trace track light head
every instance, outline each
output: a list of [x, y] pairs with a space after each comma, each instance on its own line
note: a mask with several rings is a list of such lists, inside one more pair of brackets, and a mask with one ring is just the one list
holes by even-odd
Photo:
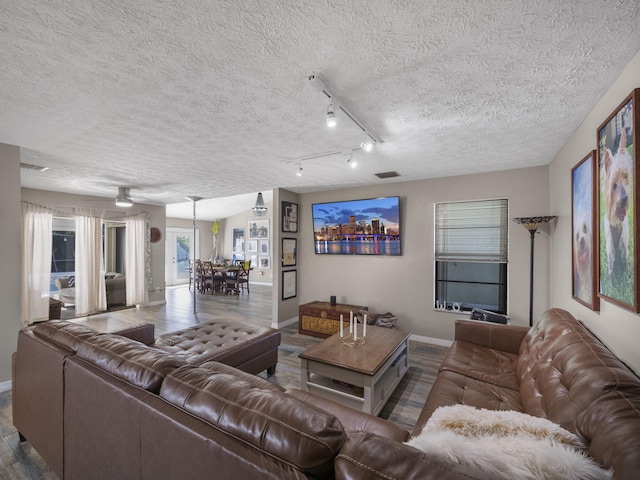
[[334, 103], [330, 102], [327, 108], [326, 121], [328, 127], [332, 128], [336, 126], [337, 125], [337, 121], [334, 110], [333, 104]]
[[365, 152], [370, 152], [373, 148], [375, 144], [375, 142], [367, 133], [360, 146]]
[[354, 169], [357, 167], [358, 163], [356, 159], [354, 158], [353, 153], [354, 152], [351, 152], [347, 159], [347, 165]]
[[303, 174], [303, 169], [302, 164], [301, 162], [296, 173], [297, 175], [297, 176], [301, 177]]

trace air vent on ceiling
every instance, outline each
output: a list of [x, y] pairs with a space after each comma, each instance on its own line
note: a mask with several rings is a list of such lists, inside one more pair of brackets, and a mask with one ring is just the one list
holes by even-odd
[[20, 163], [20, 167], [26, 169], [41, 172], [45, 171], [49, 169], [49, 167], [45, 167], [26, 163]]
[[391, 178], [400, 176], [398, 172], [394, 171], [392, 171], [388, 172], [376, 173], [375, 176], [382, 179], [387, 178]]

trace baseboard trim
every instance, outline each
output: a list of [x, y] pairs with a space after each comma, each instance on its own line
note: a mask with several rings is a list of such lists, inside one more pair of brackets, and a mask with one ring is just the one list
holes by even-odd
[[166, 300], [158, 300], [156, 301], [150, 302], [140, 305], [141, 308], [149, 307], [153, 306], [162, 305], [166, 304]]
[[426, 343], [433, 344], [438, 346], [449, 347], [451, 346], [453, 342], [449, 340], [440, 339], [431, 337], [427, 337], [413, 334], [410, 336], [410, 340], [421, 343]]
[[12, 386], [12, 381], [10, 380], [4, 382], [0, 382], [0, 393], [8, 391], [10, 391]]
[[271, 324], [271, 328], [273, 328], [278, 329], [298, 322], [298, 317], [294, 317], [279, 323], [275, 323], [275, 322]]

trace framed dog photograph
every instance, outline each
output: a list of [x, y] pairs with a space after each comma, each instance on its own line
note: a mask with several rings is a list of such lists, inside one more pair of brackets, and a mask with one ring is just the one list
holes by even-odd
[[599, 300], [596, 281], [598, 276], [596, 231], [597, 232], [595, 200], [597, 196], [596, 184], [597, 174], [596, 150], [594, 150], [573, 167], [571, 174], [572, 188], [572, 297], [579, 302], [595, 311], [599, 311]]
[[640, 311], [638, 303], [638, 238], [635, 214], [638, 205], [636, 192], [638, 168], [638, 154], [635, 148], [635, 133], [640, 127], [637, 105], [640, 89], [636, 89], [628, 96], [597, 130], [599, 186], [598, 216], [599, 232], [599, 296], [636, 313]]

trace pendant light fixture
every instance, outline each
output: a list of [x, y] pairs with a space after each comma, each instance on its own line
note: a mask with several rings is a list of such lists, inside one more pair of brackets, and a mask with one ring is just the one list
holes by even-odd
[[268, 210], [264, 203], [262, 193], [258, 193], [255, 206], [252, 208], [254, 215], [259, 216], [265, 216]]

